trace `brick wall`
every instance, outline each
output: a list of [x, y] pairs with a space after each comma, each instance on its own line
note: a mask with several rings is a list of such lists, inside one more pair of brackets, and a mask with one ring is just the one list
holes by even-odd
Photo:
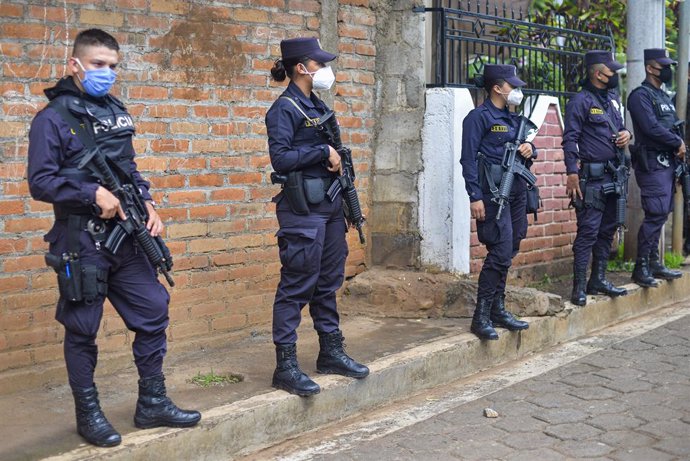
[[[57, 292], [54, 273], [44, 268], [43, 255], [47, 248], [42, 237], [52, 223], [51, 206], [29, 199], [26, 178], [27, 133], [31, 118], [46, 102], [41, 92], [64, 74], [73, 39], [80, 29], [99, 26], [117, 37], [122, 47], [122, 63], [115, 92], [128, 106], [138, 127], [135, 142], [140, 170], [152, 184], [152, 192], [167, 226], [167, 241], [175, 260], [176, 287], [172, 290], [170, 339], [174, 342], [268, 324], [279, 267], [274, 235], [277, 228], [271, 197], [278, 191], [268, 180], [270, 169], [263, 116], [284, 87], [270, 81], [268, 72], [279, 53], [280, 39], [319, 32], [321, 2], [316, 0], [231, 0], [218, 2], [161, 0], [84, 0], [46, 1], [3, 0], [0, 4], [0, 178], [0, 371], [62, 358], [62, 329], [53, 319]], [[343, 141], [353, 147], [362, 202], [367, 203], [372, 152], [376, 17], [367, 0], [342, 0], [338, 2], [338, 36], [337, 87], [333, 103], [343, 127]], [[107, 306], [99, 341], [101, 351], [122, 350], [132, 339], [111, 307]], [[347, 274], [363, 270], [365, 251], [351, 232]]]
[[[513, 259], [513, 267], [539, 263], [546, 263], [556, 260], [572, 257], [572, 243], [575, 237], [576, 227], [575, 209], [568, 208], [569, 200], [565, 193], [566, 174], [561, 145], [562, 130], [558, 117], [556, 106], [551, 105], [537, 136], [533, 142], [538, 150], [538, 156], [532, 168], [538, 179], [543, 206], [538, 215], [538, 219], [535, 223], [533, 216], [529, 215], [527, 237], [522, 241], [519, 254]], [[479, 243], [476, 233], [476, 224], [473, 219], [471, 242], [471, 273], [479, 273], [486, 252], [485, 247]]]

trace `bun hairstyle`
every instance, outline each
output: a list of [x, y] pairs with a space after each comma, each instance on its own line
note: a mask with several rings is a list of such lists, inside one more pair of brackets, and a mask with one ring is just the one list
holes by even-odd
[[307, 57], [303, 57], [301, 58], [291, 59], [285, 60], [281, 58], [276, 60], [270, 72], [274, 80], [280, 82], [284, 81], [288, 76], [291, 80], [293, 77], [295, 68], [297, 64], [305, 64], [311, 59]]
[[484, 88], [487, 93], [491, 95], [491, 90], [495, 84], [501, 86], [505, 83], [505, 79], [486, 79], [484, 75], [480, 74], [474, 75], [473, 81], [476, 87], [480, 88]]
[[282, 59], [277, 59], [274, 63], [274, 65], [270, 71], [272, 76], [275, 81], [280, 82], [284, 81], [287, 75], [285, 67]]

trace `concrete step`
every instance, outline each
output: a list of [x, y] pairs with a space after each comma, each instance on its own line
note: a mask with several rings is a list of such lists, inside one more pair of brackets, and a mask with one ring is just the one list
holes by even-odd
[[[143, 431], [125, 431], [122, 446], [108, 449], [83, 446], [59, 454], [59, 448], [53, 447], [53, 460], [101, 459], [116, 460], [184, 459], [205, 460], [225, 460], [251, 452], [321, 426], [410, 396], [430, 388], [456, 380], [563, 342], [589, 334], [600, 329], [690, 297], [690, 276], [686, 274], [681, 279], [666, 283], [655, 289], [641, 289], [633, 284], [627, 285], [630, 295], [615, 299], [599, 296], [589, 298], [587, 306], [580, 308], [567, 303], [564, 310], [553, 316], [528, 318], [530, 329], [514, 333], [499, 329], [499, 341], [481, 341], [468, 332], [468, 322], [463, 319], [410, 320], [350, 318], [344, 319], [343, 329], [350, 340], [348, 350], [353, 357], [364, 361], [370, 366], [371, 375], [363, 380], [313, 374], [313, 360], [316, 354], [315, 335], [302, 326], [300, 342], [306, 345], [300, 359], [306, 372], [311, 374], [322, 387], [321, 393], [307, 399], [268, 389], [274, 360], [268, 338], [238, 345], [247, 348], [239, 351], [234, 343], [225, 359], [234, 364], [233, 356], [246, 355], [244, 362], [251, 364], [246, 374], [254, 384], [254, 390], [237, 395], [226, 389], [217, 391], [217, 403], [209, 407], [202, 405], [203, 419], [199, 426], [191, 429], [155, 429]], [[213, 395], [215, 389], [187, 390], [179, 381], [170, 394], [188, 407]], [[74, 439], [72, 413], [62, 416], [63, 433]], [[187, 357], [173, 367], [176, 375], [193, 368], [183, 361], [195, 359]], [[131, 395], [127, 415], [130, 420], [136, 395]], [[213, 361], [192, 364], [200, 368]], [[70, 409], [71, 402], [67, 397], [64, 407]], [[5, 457], [0, 449], [1, 459], [22, 459]], [[43, 443], [38, 435], [35, 444]], [[0, 412], [4, 408], [0, 398]], [[310, 360], [302, 359], [308, 353]]]

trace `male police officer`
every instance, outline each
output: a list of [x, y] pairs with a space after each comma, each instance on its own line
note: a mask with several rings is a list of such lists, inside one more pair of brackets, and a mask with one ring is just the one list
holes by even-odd
[[75, 401], [78, 433], [90, 443], [100, 446], [115, 446], [121, 442], [120, 435], [107, 420], [101, 410], [93, 378], [97, 359], [96, 337], [106, 295], [129, 329], [135, 332], [133, 351], [139, 375], [139, 393], [134, 420], [136, 427], [147, 428], [162, 426], [187, 427], [195, 425], [200, 419], [199, 412], [179, 410], [166, 395], [162, 366], [165, 353], [169, 296], [141, 249], [137, 248], [131, 236], [127, 238], [115, 255], [101, 248], [103, 233], [113, 229], [115, 219], [126, 219], [118, 199], [79, 164], [86, 152], [83, 140], [91, 139], [124, 176], [136, 184], [145, 200], [149, 218], [146, 226], [152, 236], [160, 235], [163, 225], [152, 204], [148, 182], [144, 181], [136, 168], [132, 138], [134, 131], [132, 119], [121, 102], [108, 94], [116, 76], [119, 46], [112, 36], [99, 29], [89, 29], [77, 34], [72, 55], [67, 64], [72, 74], [45, 91], [50, 103], [33, 120], [29, 136], [28, 176], [31, 195], [36, 199], [53, 204], [56, 221], [44, 239], [50, 244], [50, 255], [45, 259], [59, 262], [56, 268], [60, 293], [56, 318], [65, 328], [64, 351], [69, 381]]
[[662, 83], [670, 83], [673, 77], [671, 65], [676, 63], [668, 57], [665, 49], [645, 49], [644, 55], [646, 78], [642, 85], [634, 90], [628, 98], [628, 106], [637, 140], [633, 153], [633, 165], [640, 190], [642, 207], [646, 215], [638, 233], [637, 261], [631, 278], [642, 287], [654, 287], [658, 285], [655, 277], [668, 280], [679, 278], [683, 274], [665, 267], [659, 256], [659, 238], [663, 226], [673, 205], [675, 157], [684, 158], [686, 147], [682, 137], [672, 131], [674, 123], [678, 120], [673, 102], [661, 87]]
[[624, 158], [621, 151], [629, 142], [630, 134], [624, 127], [617, 93], [618, 79], [616, 72], [624, 67], [614, 60], [609, 51], [590, 51], [585, 54], [585, 63], [587, 70], [587, 80], [581, 91], [570, 100], [566, 107], [565, 127], [562, 144], [564, 149], [567, 178], [566, 190], [575, 205], [578, 225], [576, 238], [573, 245], [574, 259], [574, 276], [571, 303], [582, 306], [586, 304], [585, 282], [590, 253], [593, 257], [591, 275], [586, 287], [586, 292], [590, 294], [604, 294], [612, 297], [625, 295], [627, 290], [612, 285], [605, 277], [610, 248], [616, 227], [616, 204], [618, 197], [614, 194], [605, 192], [614, 179], [615, 170]]

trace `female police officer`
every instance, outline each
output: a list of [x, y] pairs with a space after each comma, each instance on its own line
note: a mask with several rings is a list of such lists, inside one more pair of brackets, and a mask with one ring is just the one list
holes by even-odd
[[[512, 331], [527, 329], [528, 323], [514, 318], [505, 308], [505, 290], [507, 273], [513, 257], [518, 251], [521, 240], [525, 237], [527, 228], [526, 207], [527, 186], [525, 180], [515, 174], [509, 205], [497, 220], [498, 206], [493, 200], [490, 183], [500, 184], [501, 166], [506, 142], [515, 141], [520, 117], [508, 110], [507, 105], [519, 105], [523, 97], [520, 88], [526, 84], [517, 77], [515, 67], [510, 65], [484, 65], [483, 84], [488, 96], [484, 103], [470, 112], [463, 121], [463, 135], [461, 161], [466, 188], [470, 199], [471, 216], [476, 219], [478, 239], [487, 247], [488, 252], [479, 276], [477, 302], [470, 330], [482, 339], [498, 340], [494, 326], [504, 327]], [[518, 154], [527, 159], [537, 155], [531, 143], [522, 143], [518, 149]]]
[[301, 309], [308, 303], [319, 338], [320, 349], [316, 369], [320, 373], [333, 373], [361, 379], [369, 374], [368, 368], [358, 363], [345, 354], [336, 303], [336, 290], [343, 284], [345, 262], [348, 251], [345, 238], [346, 226], [340, 197], [332, 201], [327, 198], [325, 192], [340, 171], [340, 157], [334, 148], [327, 144], [319, 123], [332, 112], [311, 90], [329, 90], [335, 79], [333, 72], [325, 63], [334, 60], [336, 56], [321, 49], [316, 38], [298, 38], [281, 41], [281, 57], [270, 71], [275, 81], [284, 81], [287, 75], [291, 80], [286, 90], [274, 103], [266, 115], [266, 122], [271, 163], [276, 173], [272, 175], [274, 181], [283, 184], [281, 192], [273, 199], [280, 228], [277, 233], [281, 266], [281, 276], [276, 293], [273, 311], [273, 338], [276, 348], [277, 366], [273, 376], [272, 386], [300, 396], [314, 395], [320, 391], [320, 387], [300, 370], [296, 356], [296, 331], [301, 319]]

